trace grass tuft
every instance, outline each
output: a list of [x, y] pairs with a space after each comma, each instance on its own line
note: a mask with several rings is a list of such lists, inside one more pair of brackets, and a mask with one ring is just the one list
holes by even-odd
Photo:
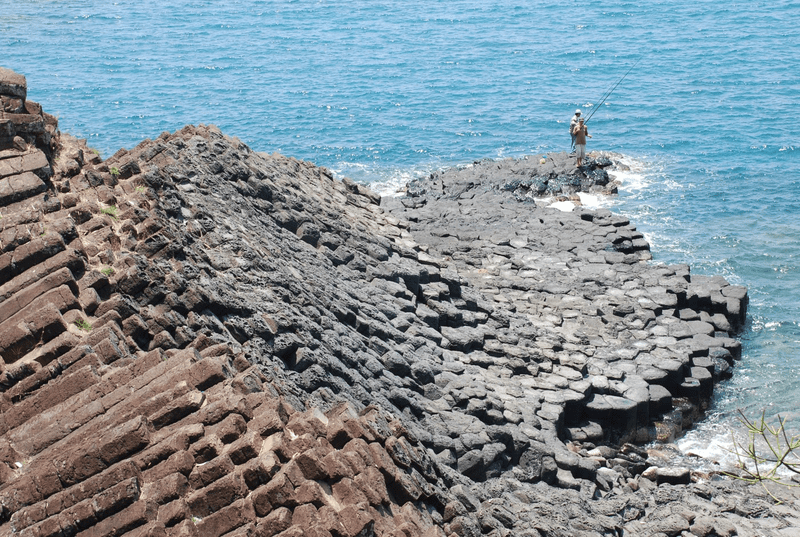
[[113, 206], [106, 207], [101, 210], [102, 213], [108, 215], [114, 219], [115, 220], [119, 219], [118, 218], [118, 211], [117, 207], [112, 205]]
[[87, 332], [92, 330], [92, 325], [85, 320], [81, 319], [77, 319], [74, 323], [78, 328]]

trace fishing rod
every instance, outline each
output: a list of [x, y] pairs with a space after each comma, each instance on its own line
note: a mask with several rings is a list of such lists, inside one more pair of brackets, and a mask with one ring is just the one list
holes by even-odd
[[641, 61], [642, 57], [640, 57], [617, 82], [614, 86], [609, 89], [601, 98], [600, 103], [594, 107], [592, 111], [589, 115], [584, 121], [584, 124], [588, 124], [589, 120], [611, 94], [627, 76], [636, 66]]
[[[614, 86], [612, 85], [605, 91], [597, 102], [601, 104], [606, 100], [613, 90]], [[584, 118], [584, 123], [588, 122], [588, 119], [600, 105], [599, 104], [593, 106], [591, 114], [590, 114]]]

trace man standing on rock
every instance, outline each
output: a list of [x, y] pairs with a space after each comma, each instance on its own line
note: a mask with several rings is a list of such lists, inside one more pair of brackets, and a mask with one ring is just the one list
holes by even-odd
[[586, 143], [586, 137], [591, 138], [592, 137], [588, 132], [587, 128], [584, 123], [584, 118], [579, 118], [578, 123], [572, 131], [574, 139], [576, 150], [577, 163], [576, 166], [578, 167], [582, 166], [585, 155]]
[[574, 130], [580, 118], [581, 114], [581, 110], [577, 109], [574, 116], [571, 118], [570, 123], [571, 145], [571, 150], [575, 151], [574, 150], [575, 146], [575, 137]]

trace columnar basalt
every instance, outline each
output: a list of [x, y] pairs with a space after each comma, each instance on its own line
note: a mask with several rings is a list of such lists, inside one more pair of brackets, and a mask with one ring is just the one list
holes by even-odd
[[[293, 253], [309, 246], [303, 233], [314, 234], [306, 221], [281, 241], [254, 242], [242, 225], [257, 227], [270, 215], [252, 204], [229, 204], [238, 186], [260, 203], [271, 197], [272, 184], [258, 182], [254, 174], [297, 177], [299, 171], [321, 177], [318, 169], [281, 156], [262, 158], [213, 129], [188, 128], [104, 162], [82, 142], [60, 134], [57, 154], [49, 158], [47, 131], [16, 133], [0, 156], [2, 204], [0, 312], [0, 456], [0, 534], [45, 535], [362, 535], [375, 534], [442, 535], [442, 513], [450, 497], [419, 441], [383, 408], [344, 401], [309, 409], [303, 389], [283, 379], [285, 364], [311, 352], [313, 332], [298, 333], [304, 299], [310, 304], [315, 285], [294, 281]], [[231, 152], [234, 159], [256, 159], [262, 168], [252, 172], [246, 163], [223, 170], [213, 151]], [[193, 183], [178, 170], [201, 182], [209, 213], [185, 201]], [[24, 99], [24, 78], [4, 70], [0, 88]], [[236, 279], [247, 263], [258, 263], [246, 278]], [[354, 188], [355, 206], [372, 203]], [[277, 259], [269, 260], [268, 248], [286, 248]], [[214, 213], [222, 204], [237, 223]], [[196, 144], [189, 163], [178, 152]], [[265, 347], [242, 346], [249, 335]], [[255, 191], [236, 180], [250, 178]], [[345, 197], [350, 191], [341, 183], [336, 183]]]
[[[188, 127], [102, 159], [82, 142], [60, 133], [43, 113], [44, 130], [10, 137], [0, 154], [0, 225], [0, 535], [264, 535], [426, 535], [610, 535], [686, 531], [701, 535], [756, 528], [768, 536], [781, 522], [756, 492], [725, 481], [692, 483], [689, 471], [670, 468], [630, 442], [672, 435], [703, 406], [714, 380], [727, 375], [740, 347], [733, 337], [746, 312], [747, 290], [719, 279], [691, 276], [687, 266], [651, 266], [647, 245], [629, 222], [606, 211], [558, 212], [529, 203], [535, 176], [573, 185], [566, 171], [529, 167], [530, 162], [489, 163], [445, 172], [412, 186], [411, 196], [383, 200], [368, 189], [306, 162], [255, 152], [211, 126]], [[4, 117], [25, 107], [24, 77], [0, 70]], [[586, 187], [611, 187], [592, 166], [577, 173], [601, 178], [583, 181]]]
[[629, 221], [606, 210], [564, 212], [520, 200], [519, 185], [549, 174], [556, 177], [573, 176], [579, 185], [610, 165], [608, 157], [592, 160], [579, 171], [564, 154], [546, 158], [477, 162], [469, 166], [439, 173], [413, 183], [404, 196], [383, 201], [393, 214], [410, 221], [409, 233], [432, 256], [445, 260], [476, 290], [491, 301], [488, 307], [507, 311], [508, 325], [484, 334], [461, 360], [505, 369], [516, 384], [527, 383], [527, 393], [539, 391], [538, 402], [524, 405], [542, 418], [550, 418], [562, 439], [618, 443], [672, 438], [684, 424], [693, 422], [708, 404], [714, 381], [728, 377], [742, 350], [735, 336], [744, 324], [748, 300], [746, 288], [729, 284], [724, 278], [691, 275], [689, 267], [652, 264], [648, 243]]

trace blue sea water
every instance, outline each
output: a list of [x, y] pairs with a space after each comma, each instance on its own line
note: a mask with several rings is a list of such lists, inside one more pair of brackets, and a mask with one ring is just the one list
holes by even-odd
[[690, 264], [694, 273], [719, 274], [750, 289], [749, 321], [742, 337], [744, 354], [733, 379], [721, 385], [707, 420], [681, 442], [682, 448], [721, 457], [739, 407], [749, 414], [787, 415], [789, 429], [800, 430], [800, 130], [797, 126], [800, 97], [800, 34], [795, 27], [800, 4], [788, 0], [733, 2], [698, 0], [560, 2], [537, 0], [490, 3], [473, 0], [387, 2], [383, 0], [338, 2], [326, 0], [136, 0], [9, 0], [0, 11], [0, 64], [27, 76], [30, 97], [59, 118], [61, 130], [86, 139], [106, 156], [189, 123], [212, 123], [260, 151], [277, 152], [314, 162], [386, 192], [432, 170], [485, 158], [511, 157], [568, 149], [567, 124], [576, 107], [591, 113], [607, 90], [629, 72], [589, 122], [590, 149], [618, 152], [632, 164], [617, 198], [601, 202], [631, 219], [650, 241], [656, 262]]

